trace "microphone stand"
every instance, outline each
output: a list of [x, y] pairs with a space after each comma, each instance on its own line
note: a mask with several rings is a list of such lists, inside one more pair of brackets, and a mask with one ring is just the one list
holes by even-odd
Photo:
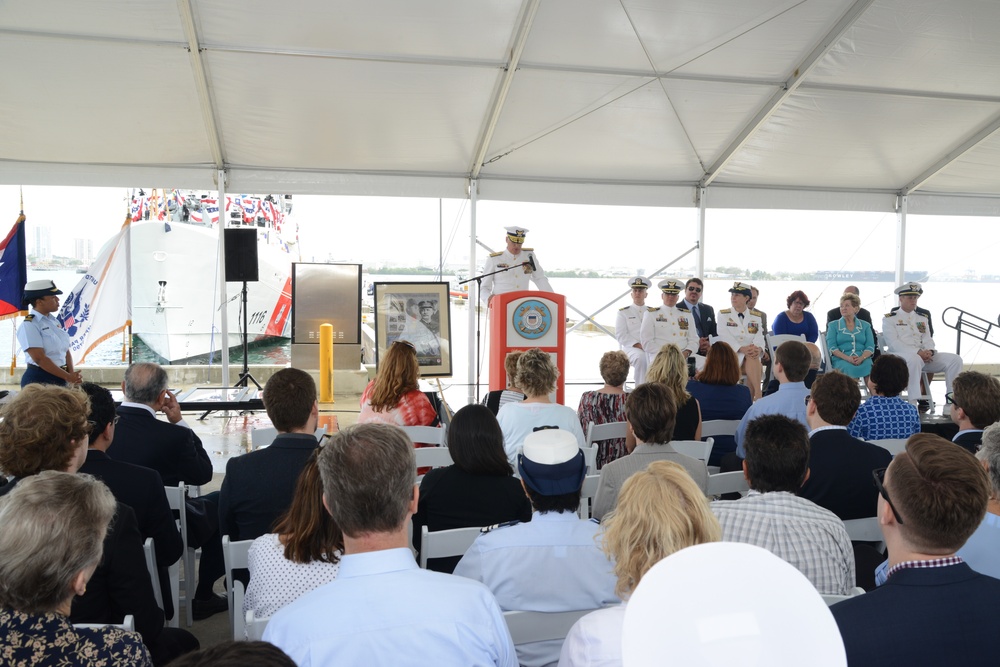
[[[481, 311], [477, 306], [476, 331], [476, 402], [480, 403], [481, 369]], [[483, 278], [497, 274], [506, 272], [516, 268], [520, 268], [527, 266], [535, 270], [533, 259], [529, 254], [529, 259], [521, 263], [499, 269], [495, 271], [478, 275], [457, 283], [460, 285], [475, 281], [477, 282], [477, 299], [481, 294], [481, 283]]]

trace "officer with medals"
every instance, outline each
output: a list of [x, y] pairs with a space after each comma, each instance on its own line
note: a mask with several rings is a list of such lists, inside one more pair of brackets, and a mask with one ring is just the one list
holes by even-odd
[[921, 372], [945, 372], [946, 391], [951, 393], [953, 379], [962, 371], [963, 361], [957, 354], [936, 351], [930, 328], [929, 318], [917, 311], [917, 301], [924, 291], [919, 282], [908, 282], [896, 288], [894, 292], [899, 298], [899, 309], [891, 311], [884, 316], [882, 324], [882, 334], [890, 352], [901, 357], [906, 361], [909, 373], [908, 388], [908, 398], [913, 403], [920, 394]]
[[532, 248], [524, 248], [523, 244], [528, 230], [522, 227], [510, 226], [505, 228], [507, 245], [504, 251], [493, 253], [487, 258], [483, 273], [488, 274], [507, 268], [511, 269], [482, 278], [480, 298], [487, 305], [493, 295], [528, 289], [531, 280], [539, 290], [553, 292], [552, 288]]
[[[647, 356], [647, 363], [651, 364], [659, 351], [664, 345], [671, 344], [676, 345], [686, 357], [695, 354], [699, 348], [699, 340], [694, 319], [690, 311], [682, 304], [678, 304], [679, 295], [684, 288], [684, 281], [676, 278], [669, 278], [659, 282], [658, 286], [662, 293], [662, 307], [648, 307], [640, 328], [640, 342]], [[700, 369], [704, 364], [704, 357], [696, 357], [696, 367]]]
[[26, 283], [22, 305], [32, 307], [16, 332], [17, 341], [25, 354], [27, 366], [21, 380], [21, 387], [34, 383], [62, 385], [82, 383], [82, 374], [74, 371], [70, 348], [70, 338], [53, 314], [58, 312], [60, 304], [58, 295], [62, 294], [52, 280], [37, 280]]
[[651, 283], [648, 279], [642, 276], [635, 276], [628, 281], [631, 291], [632, 304], [619, 309], [616, 320], [615, 336], [623, 351], [628, 355], [631, 365], [634, 369], [634, 381], [636, 385], [642, 384], [645, 380], [648, 363], [647, 358], [640, 341], [640, 329], [646, 308], [645, 299]]
[[765, 345], [762, 313], [747, 306], [753, 295], [751, 286], [742, 282], [735, 282], [730, 289], [731, 308], [719, 310], [717, 322], [718, 339], [730, 345], [737, 353], [741, 367], [747, 378], [747, 382], [753, 401], [761, 397], [762, 366], [761, 361]]

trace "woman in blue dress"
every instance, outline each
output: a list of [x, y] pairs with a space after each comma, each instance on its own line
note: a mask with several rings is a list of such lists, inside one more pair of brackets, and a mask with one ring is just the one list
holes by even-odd
[[852, 377], [859, 378], [870, 375], [872, 363], [871, 358], [874, 353], [874, 339], [871, 325], [856, 317], [861, 305], [859, 296], [846, 292], [840, 299], [841, 318], [829, 324], [827, 328], [827, 345], [832, 361], [833, 368]]
[[804, 335], [807, 342], [816, 344], [819, 334], [818, 325], [814, 316], [803, 308], [810, 306], [810, 301], [802, 290], [796, 290], [787, 297], [786, 302], [788, 310], [778, 314], [772, 324], [773, 333], [777, 335]]

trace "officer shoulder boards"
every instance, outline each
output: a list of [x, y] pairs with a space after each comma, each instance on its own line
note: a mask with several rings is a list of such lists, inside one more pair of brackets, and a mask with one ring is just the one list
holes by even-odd
[[486, 534], [494, 530], [519, 524], [521, 522], [518, 520], [514, 520], [512, 521], [504, 522], [481, 528], [481, 534]]
[[680, 311], [686, 312], [690, 312], [690, 310], [682, 303], [678, 303], [677, 305], [676, 303], [676, 308]]
[[763, 313], [761, 311], [754, 309], [750, 309], [750, 314], [757, 317], [762, 317]]
[[526, 251], [529, 252], [533, 251], [533, 248], [527, 247], [522, 247], [522, 251]]
[[492, 257], [496, 257], [499, 256], [503, 254], [503, 251], [500, 251], [492, 253], [488, 256]]
[[659, 309], [659, 307], [649, 306], [647, 306], [647, 311], [650, 312], [657, 312]]
[[897, 312], [898, 311], [890, 311], [883, 316], [886, 318], [891, 318], [896, 316]]
[[24, 321], [28, 321], [29, 322], [34, 320], [34, 315], [32, 314], [27, 314], [29, 315], [25, 316]]
[[624, 306], [619, 309], [619, 311], [625, 311], [629, 309], [631, 307], [629, 306]]
[[728, 314], [732, 312], [732, 310], [731, 308], [727, 308], [725, 309], [721, 309], [719, 312], [719, 314]]

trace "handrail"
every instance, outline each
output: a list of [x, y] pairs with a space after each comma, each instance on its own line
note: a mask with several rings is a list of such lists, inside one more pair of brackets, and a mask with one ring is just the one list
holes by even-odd
[[[945, 325], [957, 331], [956, 354], [961, 354], [961, 337], [963, 333], [996, 347], [1000, 347], [1000, 333], [994, 336], [994, 340], [989, 339], [994, 332], [1000, 332], [1000, 315], [995, 323], [953, 306], [949, 306], [942, 313], [942, 320]], [[958, 313], [957, 320], [953, 323], [948, 321], [948, 314], [951, 310]]]

